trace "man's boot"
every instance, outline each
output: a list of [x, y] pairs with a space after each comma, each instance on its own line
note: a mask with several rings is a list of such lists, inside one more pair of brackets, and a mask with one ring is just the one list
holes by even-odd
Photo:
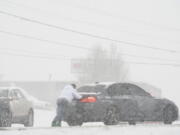
[[61, 127], [61, 122], [59, 121], [53, 121], [51, 125], [53, 127]]

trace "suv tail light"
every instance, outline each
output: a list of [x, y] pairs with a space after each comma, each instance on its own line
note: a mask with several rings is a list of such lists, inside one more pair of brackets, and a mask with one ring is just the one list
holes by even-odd
[[89, 103], [91, 103], [96, 102], [97, 98], [96, 100], [96, 97], [89, 96], [91, 97], [87, 97], [80, 100], [80, 102]]

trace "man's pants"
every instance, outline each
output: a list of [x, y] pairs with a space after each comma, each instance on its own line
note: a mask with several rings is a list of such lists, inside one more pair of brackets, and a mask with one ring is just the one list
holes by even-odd
[[69, 103], [68, 104], [68, 100], [64, 98], [59, 98], [57, 101], [57, 106], [56, 115], [54, 119], [53, 118], [52, 126], [61, 126], [61, 121], [64, 120], [64, 116]]

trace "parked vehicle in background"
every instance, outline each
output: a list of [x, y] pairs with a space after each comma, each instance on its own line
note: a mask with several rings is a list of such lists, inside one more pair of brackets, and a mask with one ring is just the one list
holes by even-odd
[[88, 85], [80, 87], [78, 90], [83, 96], [84, 98], [79, 101], [75, 101], [67, 108], [65, 120], [70, 126], [77, 125], [81, 125], [85, 122], [103, 122], [107, 125], [115, 125], [121, 122], [127, 122], [130, 124], [136, 124], [137, 122], [152, 121], [164, 122], [166, 124], [170, 124], [174, 121], [178, 119], [178, 109], [176, 105], [171, 101], [167, 99], [163, 99], [154, 97], [147, 92], [143, 89], [136, 85], [129, 83], [113, 83], [109, 85], [103, 84]]
[[28, 98], [23, 89], [16, 87], [0, 87], [0, 127], [9, 127], [14, 123], [23, 124], [28, 127], [33, 126], [34, 116], [34, 112], [32, 102], [28, 100]]

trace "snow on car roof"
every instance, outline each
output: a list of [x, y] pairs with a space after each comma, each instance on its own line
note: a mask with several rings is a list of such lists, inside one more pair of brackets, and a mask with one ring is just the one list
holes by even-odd
[[19, 87], [15, 86], [7, 86], [5, 87], [0, 87], [0, 89], [6, 89], [12, 91], [10, 90], [16, 89], [20, 90], [24, 95], [26, 97], [30, 96], [29, 95], [25, 90]]
[[110, 85], [115, 83], [117, 82], [101, 82], [96, 84], [105, 85]]
[[85, 85], [78, 88], [78, 91], [81, 92], [89, 92], [87, 93], [91, 92], [96, 93], [100, 92], [104, 92], [105, 86], [106, 85], [101, 85], [98, 84], [94, 85]]
[[22, 88], [16, 87], [12, 86], [14, 87], [10, 86], [6, 86], [8, 87], [0, 87], [0, 89], [6, 89], [10, 90], [15, 89], [20, 89]]
[[86, 94], [91, 95], [96, 95], [100, 93], [92, 92], [79, 92], [79, 94], [84, 95], [88, 95]]
[[106, 86], [104, 87], [105, 89], [114, 84], [119, 84], [117, 83], [124, 84], [128, 84], [135, 85], [141, 88], [145, 91], [152, 95], [154, 97], [161, 97], [161, 89], [158, 88], [154, 86], [147, 83], [141, 82], [125, 81], [121, 82], [100, 82], [88, 84], [81, 86], [80, 89], [83, 88], [83, 89], [85, 88], [90, 89], [87, 87], [96, 87], [96, 85], [98, 89], [98, 86]]
[[[92, 83], [83, 85], [84, 86], [94, 86], [101, 85], [105, 85], [106, 87], [112, 84], [117, 83], [115, 82], [94, 82], [96, 83]], [[82, 86], [81, 85], [81, 87], [82, 87]]]

